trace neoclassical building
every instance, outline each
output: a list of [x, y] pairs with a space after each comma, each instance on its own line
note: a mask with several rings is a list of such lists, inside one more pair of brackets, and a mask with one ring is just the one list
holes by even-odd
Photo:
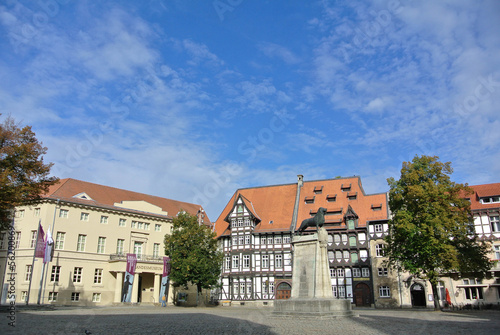
[[[39, 257], [32, 265], [37, 228], [40, 221], [45, 232], [50, 229], [55, 243], [54, 257], [45, 270], [45, 283], [42, 287], [41, 302], [55, 304], [86, 305], [105, 305], [120, 302], [126, 264], [126, 253], [135, 253], [138, 259], [132, 294], [132, 302], [157, 303], [160, 295], [160, 286], [163, 267], [164, 246], [163, 241], [165, 234], [170, 233], [172, 219], [182, 210], [194, 215], [198, 215], [200, 223], [211, 224], [201, 206], [72, 179], [62, 179], [59, 183], [53, 186], [40, 202], [16, 208], [15, 215], [15, 270], [16, 303], [24, 303], [29, 296], [29, 304], [37, 303], [43, 263]], [[0, 277], [3, 281], [2, 304], [7, 301], [5, 267], [7, 243], [7, 233], [3, 231], [0, 235]], [[29, 289], [30, 276], [32, 276], [31, 289]]]
[[[222, 285], [220, 299], [224, 302], [239, 304], [269, 305], [274, 299], [286, 299], [290, 297], [292, 283], [292, 260], [293, 254], [291, 240], [302, 221], [315, 215], [320, 207], [326, 208], [325, 225], [329, 235], [328, 246], [332, 290], [335, 297], [350, 299], [356, 306], [372, 306], [374, 302], [373, 276], [368, 226], [372, 225], [386, 225], [388, 218], [387, 198], [386, 193], [374, 194], [365, 194], [359, 176], [321, 180], [305, 181], [300, 174], [296, 183], [240, 189], [236, 191], [215, 223], [215, 228], [225, 255], [221, 279]], [[305, 234], [310, 233], [314, 230], [308, 229]]]

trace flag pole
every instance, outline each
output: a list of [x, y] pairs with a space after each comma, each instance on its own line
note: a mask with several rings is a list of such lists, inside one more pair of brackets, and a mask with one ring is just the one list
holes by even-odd
[[[55, 226], [55, 222], [57, 207], [59, 205], [60, 199], [57, 199], [57, 203], [55, 205], [53, 219], [52, 227], [51, 231], [51, 235], [53, 235], [54, 230]], [[46, 283], [48, 272], [48, 270], [45, 274], [44, 283], [43, 282], [43, 287], [42, 304], [44, 303], [44, 299], [46, 287]], [[49, 260], [47, 263], [47, 268], [49, 263], [52, 261], [52, 256], [50, 256]], [[53, 252], [53, 249], [50, 251]], [[55, 244], [54, 247], [55, 249]], [[49, 227], [50, 229], [50, 226]]]
[[26, 304], [27, 306], [29, 304], [29, 300], [30, 296], [31, 286], [34, 269], [35, 258], [38, 240], [39, 232], [40, 234], [41, 219], [39, 219], [39, 225], [37, 229], [37, 233], [35, 243], [33, 257], [31, 271], [29, 281], [28, 291], [27, 295]]

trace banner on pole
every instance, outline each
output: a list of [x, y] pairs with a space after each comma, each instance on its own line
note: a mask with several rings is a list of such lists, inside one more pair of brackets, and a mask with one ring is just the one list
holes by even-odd
[[162, 306], [166, 306], [166, 302], [168, 301], [169, 285], [169, 277], [171, 270], [170, 257], [163, 257], [163, 272], [161, 284], [160, 295], [160, 301], [162, 302]]
[[45, 254], [45, 247], [44, 232], [40, 222], [39, 224], [37, 238], [35, 249], [35, 257], [38, 258], [44, 258]]
[[51, 262], [53, 257], [54, 250], [53, 245], [54, 247], [54, 242], [52, 237], [50, 229], [47, 232], [46, 236], [45, 247], [45, 252], [44, 259], [43, 263], [45, 264]]
[[127, 260], [125, 276], [123, 285], [122, 294], [122, 302], [131, 302], [133, 284], [137, 260], [137, 258], [135, 254], [127, 254]]

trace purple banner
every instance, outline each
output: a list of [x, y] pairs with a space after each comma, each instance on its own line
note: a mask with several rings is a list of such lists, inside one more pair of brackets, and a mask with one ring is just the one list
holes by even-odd
[[122, 291], [122, 302], [131, 302], [133, 284], [134, 280], [135, 271], [137, 262], [137, 258], [135, 254], [127, 254], [127, 260], [125, 276]]
[[36, 247], [35, 253], [35, 257], [38, 258], [44, 258], [45, 254], [45, 247], [44, 232], [40, 222], [39, 224], [37, 238], [36, 244], [35, 249]]

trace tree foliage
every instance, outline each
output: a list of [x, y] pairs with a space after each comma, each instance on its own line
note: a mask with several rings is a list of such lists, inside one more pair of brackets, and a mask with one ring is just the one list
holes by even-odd
[[448, 272], [473, 273], [480, 276], [488, 270], [491, 265], [487, 257], [488, 247], [485, 243], [478, 241], [474, 228], [470, 211], [470, 202], [465, 198], [473, 191], [466, 185], [454, 183], [449, 179], [453, 171], [450, 162], [443, 163], [439, 162], [438, 157], [416, 156], [411, 162], [403, 162], [400, 179], [389, 178], [389, 206], [392, 213], [392, 217], [389, 222], [389, 233], [386, 239], [387, 244], [385, 251], [391, 265], [399, 267], [423, 279], [429, 280], [433, 289], [435, 308], [439, 308], [437, 297], [437, 283], [440, 276]]
[[184, 212], [180, 212], [177, 217], [173, 219], [173, 230], [171, 234], [165, 235], [164, 243], [165, 245], [165, 252], [171, 259], [171, 271], [170, 278], [172, 279], [174, 286], [182, 286], [186, 287], [190, 283], [197, 286], [197, 292], [200, 293], [202, 289], [209, 289], [217, 285], [220, 276], [223, 256], [222, 252], [218, 251], [217, 245], [216, 234], [210, 230], [207, 226], [198, 223], [197, 217]]
[[52, 177], [48, 177], [52, 164], [45, 164], [43, 160], [43, 156], [46, 152], [47, 148], [42, 146], [38, 141], [34, 133], [29, 126], [19, 127], [11, 117], [7, 117], [4, 122], [0, 125], [0, 230], [6, 229], [10, 222], [13, 209], [17, 206], [39, 199], [41, 194], [47, 192], [49, 187], [58, 181], [58, 178]]

